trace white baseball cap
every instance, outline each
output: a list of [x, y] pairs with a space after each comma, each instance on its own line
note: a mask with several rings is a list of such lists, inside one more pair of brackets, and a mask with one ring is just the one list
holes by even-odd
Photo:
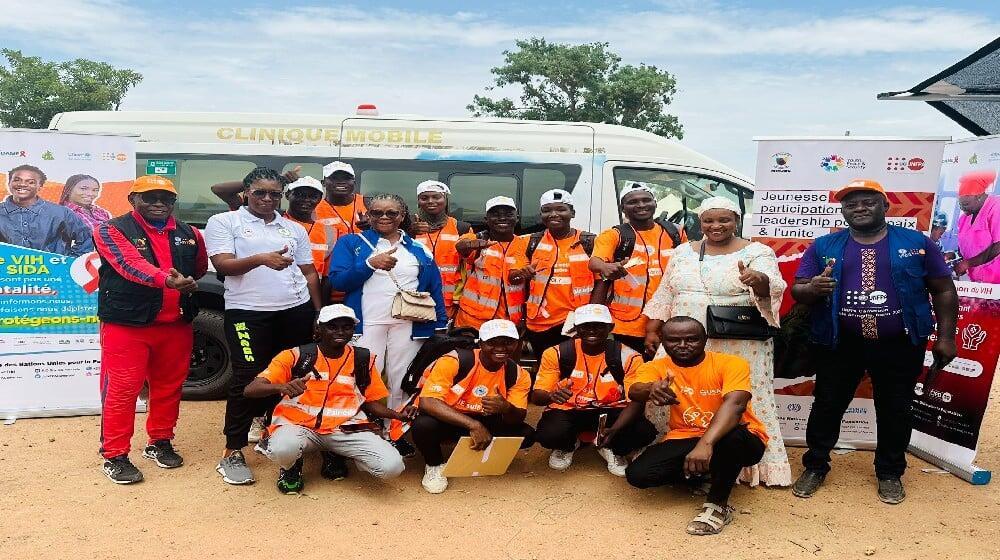
[[615, 324], [608, 307], [601, 304], [587, 304], [579, 307], [574, 311], [574, 324], [578, 325], [586, 323], [598, 323]]
[[310, 176], [304, 176], [289, 184], [286, 188], [290, 191], [300, 187], [307, 187], [315, 189], [321, 193], [326, 193], [320, 181]]
[[484, 322], [479, 330], [479, 337], [480, 341], [487, 341], [494, 338], [503, 337], [507, 337], [517, 340], [521, 339], [515, 324], [509, 320], [501, 319], [495, 319]]
[[347, 163], [339, 161], [335, 161], [325, 165], [322, 169], [324, 179], [338, 171], [347, 172], [353, 177], [355, 176], [355, 172], [353, 166]]
[[543, 193], [540, 198], [540, 206], [552, 203], [563, 203], [572, 206], [573, 204], [573, 198], [572, 194], [562, 189], [553, 189]]
[[442, 182], [434, 180], [427, 180], [418, 184], [416, 188], [416, 194], [419, 195], [425, 192], [436, 192], [446, 194], [450, 194], [450, 190], [448, 186]]
[[512, 198], [504, 196], [498, 196], [490, 199], [486, 201], [485, 208], [486, 213], [493, 208], [503, 206], [510, 207], [516, 209], [516, 203]]
[[629, 194], [636, 192], [646, 192], [650, 194], [656, 196], [652, 189], [648, 186], [640, 183], [633, 183], [625, 187], [622, 190], [619, 197], [620, 202]]
[[318, 323], [327, 323], [338, 318], [350, 318], [356, 325], [359, 322], [353, 310], [349, 307], [343, 304], [334, 304], [323, 307], [319, 312], [317, 320]]

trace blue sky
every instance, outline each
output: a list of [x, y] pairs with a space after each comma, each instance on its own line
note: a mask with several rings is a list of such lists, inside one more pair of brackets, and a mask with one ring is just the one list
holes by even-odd
[[756, 135], [839, 135], [968, 136], [961, 128], [922, 103], [874, 101], [878, 92], [907, 89], [1000, 35], [1000, 2], [901, 3], [847, 0], [836, 2], [720, 2], [687, 0], [553, 3], [537, 2], [289, 2], [69, 0], [5, 0], [0, 22], [3, 46], [52, 59], [88, 57], [139, 70], [146, 78], [127, 98], [123, 109], [282, 112], [350, 113], [359, 102], [375, 102], [383, 112], [448, 116], [466, 115], [465, 105], [490, 82], [490, 72], [515, 39], [541, 35], [552, 41], [575, 43], [605, 41], [629, 63], [649, 63], [676, 74], [679, 90], [670, 109], [685, 126], [684, 143], [753, 177]]

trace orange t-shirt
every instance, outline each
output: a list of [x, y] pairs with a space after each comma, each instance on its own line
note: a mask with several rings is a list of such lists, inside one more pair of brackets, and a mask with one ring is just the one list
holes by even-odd
[[[538, 332], [550, 329], [565, 322], [570, 311], [575, 309], [572, 296], [572, 284], [570, 274], [570, 259], [571, 247], [576, 241], [575, 235], [565, 238], [556, 240], [557, 257], [552, 269], [536, 270], [536, 274], [551, 275], [542, 303], [548, 314], [540, 312], [534, 317], [526, 317], [526, 325], [530, 330]], [[524, 250], [515, 255], [516, 260], [514, 265], [515, 269], [527, 266], [528, 261]], [[526, 250], [530, 235], [519, 236], [525, 239], [524, 245]], [[526, 289], [530, 289], [531, 281], [525, 283]], [[525, 295], [530, 298], [530, 293]]]
[[299, 224], [306, 230], [310, 240], [314, 264], [315, 268], [321, 279], [327, 275], [328, 271], [328, 248], [327, 229], [321, 224], [317, 222], [309, 223], [302, 222], [295, 219], [290, 214], [286, 213], [284, 217], [291, 221]]
[[[590, 406], [605, 406], [598, 397], [596, 388], [599, 376], [607, 369], [604, 351], [592, 357], [583, 352], [580, 340], [575, 338], [576, 364], [568, 380], [572, 383], [573, 398], [563, 404], [551, 403], [548, 408], [568, 410]], [[534, 388], [552, 393], [558, 390], [558, 387], [565, 386], [567, 380], [560, 380], [559, 355], [559, 347], [555, 346], [545, 350], [541, 357]], [[636, 370], [643, 364], [642, 356], [627, 346], [622, 346], [622, 365], [627, 379], [629, 375], [634, 375]], [[613, 401], [606, 406], [625, 406], [610, 395], [606, 395]], [[614, 378], [607, 372], [602, 380], [606, 383], [614, 383]], [[624, 400], [624, 393], [619, 397]]]
[[331, 205], [325, 198], [316, 206], [315, 213], [317, 222], [334, 226], [338, 233], [338, 237], [354, 233], [359, 233], [359, 230], [355, 224], [362, 213], [366, 213], [367, 211], [362, 194], [355, 193], [353, 201], [349, 204], [337, 206]]
[[[751, 392], [749, 363], [742, 357], [708, 351], [704, 360], [692, 368], [676, 366], [669, 357], [660, 358], [642, 365], [631, 375], [625, 375], [626, 395], [634, 383], [650, 383], [666, 379], [668, 374], [675, 376], [671, 388], [675, 393], [680, 404], [670, 406], [669, 429], [665, 439], [678, 439], [700, 437], [704, 435], [714, 416], [721, 406], [725, 395], [736, 390]], [[752, 406], [749, 402], [741, 420], [751, 433], [755, 434], [766, 444], [769, 438], [763, 425], [752, 412]]]
[[526, 410], [531, 383], [530, 375], [518, 365], [518, 374], [516, 383], [510, 389], [505, 388], [505, 369], [502, 365], [499, 370], [489, 371], [479, 361], [479, 350], [475, 350], [475, 365], [466, 377], [458, 385], [454, 381], [460, 366], [456, 354], [447, 354], [438, 359], [433, 365], [420, 393], [420, 398], [436, 398], [446, 402], [458, 398], [452, 406], [456, 410], [463, 413], [482, 413], [482, 397], [499, 392], [503, 396], [514, 406]]
[[[669, 235], [659, 224], [654, 224], [653, 229], [646, 231], [636, 231], [636, 251], [641, 253], [644, 246], [647, 255], [646, 264], [648, 268], [648, 281], [645, 291], [647, 303], [652, 297], [658, 288], [674, 245]], [[596, 238], [592, 256], [607, 262], [613, 262], [615, 250], [620, 242], [619, 229], [611, 228], [599, 234]], [[640, 314], [633, 320], [623, 320], [613, 316], [615, 323], [614, 333], [628, 336], [645, 337], [645, 329], [648, 318]], [[628, 280], [623, 278], [615, 281], [615, 286], [625, 286]], [[681, 239], [687, 239], [682, 230]]]
[[[328, 358], [319, 352], [314, 366], [321, 379], [311, 376], [306, 385], [305, 391], [296, 398], [299, 403], [311, 407], [331, 407], [337, 402], [355, 395], [356, 387], [354, 380], [354, 348], [348, 345], [341, 356], [337, 358]], [[292, 369], [296, 360], [296, 354], [291, 350], [285, 350], [277, 354], [265, 370], [258, 375], [273, 384], [283, 384], [292, 381]], [[375, 357], [372, 353], [369, 364], [370, 382], [364, 393], [364, 402], [376, 401], [387, 397], [389, 393], [375, 364]], [[288, 409], [288, 414], [297, 413], [297, 417], [284, 417], [288, 422], [313, 429], [315, 416], [300, 414], [298, 410]], [[359, 409], [353, 418], [343, 423], [348, 424], [367, 422], [367, 416]], [[282, 401], [287, 401], [290, 397], [284, 396]], [[275, 413], [279, 415], [280, 404]], [[317, 433], [325, 433], [321, 428]]]
[[[487, 319], [480, 319], [462, 310], [460, 295], [465, 292], [466, 278], [473, 274], [476, 259], [481, 255], [482, 251], [490, 249], [503, 253], [506, 264], [505, 271], [518, 268], [517, 263], [524, 262], [524, 256], [527, 246], [527, 239], [523, 236], [515, 236], [511, 242], [502, 242], [496, 241], [489, 247], [478, 252], [474, 251], [464, 259], [461, 265], [463, 269], [460, 287], [456, 289], [455, 296], [459, 303], [459, 307], [454, 320], [454, 327], [470, 327], [478, 330]], [[495, 315], [490, 319], [509, 319], [505, 291], [497, 307]], [[471, 231], [460, 236], [459, 240], [475, 240], [477, 234]], [[501, 277], [501, 282], [505, 287], [509, 285], [506, 272]]]

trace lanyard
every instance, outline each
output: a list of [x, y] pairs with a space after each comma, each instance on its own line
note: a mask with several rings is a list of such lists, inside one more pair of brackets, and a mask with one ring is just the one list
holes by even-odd
[[324, 395], [321, 409], [316, 418], [316, 421], [313, 429], [318, 430], [321, 426], [324, 413], [329, 392], [333, 382], [337, 378], [352, 355], [353, 349], [343, 355], [343, 359], [335, 374], [331, 370], [329, 359], [324, 354], [323, 356], [328, 376], [328, 381]]

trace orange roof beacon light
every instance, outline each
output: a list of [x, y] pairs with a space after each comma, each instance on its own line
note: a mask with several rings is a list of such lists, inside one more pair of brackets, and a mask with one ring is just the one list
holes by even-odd
[[379, 114], [377, 107], [373, 104], [369, 103], [358, 104], [356, 111], [356, 115], [378, 116]]

